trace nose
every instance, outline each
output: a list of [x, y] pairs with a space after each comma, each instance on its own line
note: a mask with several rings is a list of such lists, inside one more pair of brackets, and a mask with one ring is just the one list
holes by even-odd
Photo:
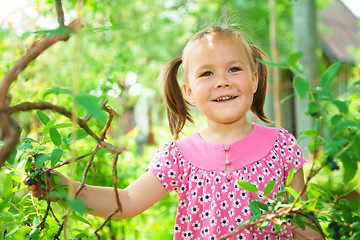
[[215, 88], [230, 87], [231, 85], [231, 84], [225, 76], [221, 76], [221, 78], [220, 76], [215, 86]]

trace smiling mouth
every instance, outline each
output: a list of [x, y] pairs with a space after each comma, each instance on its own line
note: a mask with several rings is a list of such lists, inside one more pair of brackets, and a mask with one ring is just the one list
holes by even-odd
[[238, 96], [223, 96], [225, 97], [221, 97], [214, 100], [212, 101], [219, 102], [229, 100], [234, 99]]

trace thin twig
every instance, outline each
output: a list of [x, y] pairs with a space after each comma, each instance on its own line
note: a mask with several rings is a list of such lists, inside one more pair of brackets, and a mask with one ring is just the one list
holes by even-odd
[[64, 14], [62, 6], [62, 4], [61, 0], [56, 0], [56, 3], [57, 17], [59, 25], [59, 27], [64, 27]]
[[103, 224], [96, 229], [95, 232], [94, 232], [98, 239], [100, 239], [100, 234], [99, 236], [98, 231], [100, 231], [113, 216], [120, 211], [121, 213], [122, 211], [122, 207], [118, 193], [117, 184], [118, 177], [117, 176], [117, 169], [116, 167], [118, 159], [118, 155], [117, 153], [114, 157], [113, 164], [113, 185], [115, 196], [115, 198], [117, 205], [118, 208], [111, 213], [106, 219]]

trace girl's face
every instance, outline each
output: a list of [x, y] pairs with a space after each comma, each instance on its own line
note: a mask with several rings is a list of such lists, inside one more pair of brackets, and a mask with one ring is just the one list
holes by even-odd
[[195, 103], [198, 108], [206, 117], [209, 124], [214, 123], [227, 124], [242, 121], [246, 121], [246, 114], [252, 104], [253, 96], [257, 89], [258, 80], [257, 73], [251, 73], [249, 60], [241, 41], [232, 37], [225, 36], [217, 36], [212, 34], [206, 36], [201, 39], [190, 44], [186, 49], [184, 55], [184, 67], [185, 77], [184, 90], [189, 102]]

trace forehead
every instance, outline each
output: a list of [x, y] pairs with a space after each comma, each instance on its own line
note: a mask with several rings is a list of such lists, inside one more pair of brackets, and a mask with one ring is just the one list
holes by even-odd
[[239, 38], [232, 35], [206, 34], [201, 38], [193, 41], [188, 44], [184, 50], [183, 57], [184, 62], [194, 62], [194, 60], [221, 60], [225, 58], [234, 58], [231, 60], [244, 61], [242, 62], [248, 61], [249, 55], [243, 41]]

